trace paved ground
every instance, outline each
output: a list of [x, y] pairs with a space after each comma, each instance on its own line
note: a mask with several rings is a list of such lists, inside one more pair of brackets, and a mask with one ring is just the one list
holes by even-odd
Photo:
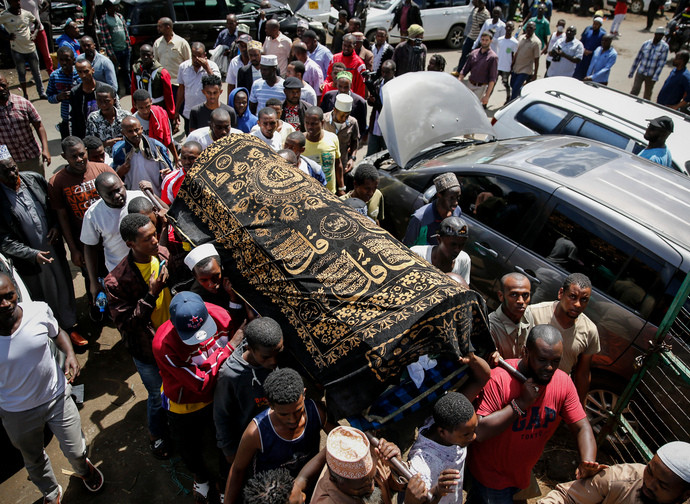
[[[187, 487], [192, 486], [179, 461], [174, 465], [157, 461], [149, 454], [145, 420], [145, 390], [114, 328], [106, 327], [101, 331], [92, 327], [87, 336], [90, 341], [89, 350], [78, 357], [83, 370], [77, 381], [85, 385], [85, 401], [81, 411], [83, 427], [89, 443], [90, 457], [104, 472], [106, 479], [105, 489], [98, 495], [89, 494], [79, 480], [69, 476], [69, 465], [62, 455], [56, 441], [51, 442], [48, 449], [58, 480], [65, 490], [64, 501], [68, 503], [91, 502], [97, 504], [136, 503], [191, 502], [191, 497], [182, 495], [178, 482]], [[622, 25], [623, 36], [613, 44], [620, 55], [612, 73], [610, 86], [628, 92], [632, 81], [626, 77], [639, 46], [651, 35], [639, 31], [644, 27], [645, 17], [629, 15]], [[542, 486], [573, 473], [576, 454], [566, 435], [556, 443], [552, 442], [537, 470]], [[27, 504], [42, 501], [39, 494], [22, 469], [0, 484], [0, 501]], [[59, 120], [58, 106], [42, 101], [34, 101], [47, 130], [53, 161], [47, 171], [50, 175], [62, 166], [59, 134], [54, 126]], [[395, 427], [389, 436], [398, 440], [403, 447], [408, 447], [413, 434], [413, 426], [419, 423], [411, 420]], [[448, 62], [447, 72], [457, 63], [459, 52], [446, 49], [439, 44], [429, 44], [429, 54], [442, 53]], [[579, 34], [590, 23], [589, 19], [554, 12], [554, 22], [562, 16], [577, 27]], [[489, 116], [505, 102], [505, 90], [497, 88], [490, 101]], [[75, 268], [73, 274], [81, 308], [85, 307], [83, 279]], [[14, 70], [3, 72], [11, 82], [17, 82]], [[670, 72], [670, 65], [661, 74], [661, 83]], [[30, 98], [38, 98], [34, 87], [30, 87]], [[660, 18], [655, 26], [665, 25], [665, 21]], [[123, 100], [123, 106], [129, 106], [130, 102], [129, 98]], [[653, 98], [661, 88], [657, 85]], [[603, 25], [608, 29], [610, 20]]]

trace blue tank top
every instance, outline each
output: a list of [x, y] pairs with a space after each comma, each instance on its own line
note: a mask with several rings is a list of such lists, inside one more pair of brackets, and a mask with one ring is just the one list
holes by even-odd
[[277, 468], [286, 468], [295, 478], [304, 465], [319, 452], [321, 421], [317, 407], [311, 399], [305, 399], [306, 422], [303, 433], [295, 440], [285, 440], [277, 434], [271, 422], [269, 415], [270, 408], [263, 411], [252, 420], [258, 425], [261, 447], [254, 457], [253, 466], [254, 474]]

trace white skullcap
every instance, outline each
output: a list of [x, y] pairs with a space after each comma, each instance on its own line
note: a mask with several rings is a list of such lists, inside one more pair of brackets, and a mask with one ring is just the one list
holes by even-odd
[[598, 23], [603, 25], [603, 24], [604, 21], [602, 17], [598, 16], [593, 19], [593, 22], [598, 22]]
[[11, 158], [11, 155], [6, 145], [1, 145], [0, 143], [0, 161], [5, 160]]
[[209, 257], [215, 256], [219, 256], [217, 251], [213, 244], [209, 243], [198, 246], [191, 250], [186, 256], [184, 260], [185, 265], [191, 270], [201, 261]]
[[353, 103], [353, 98], [349, 95], [341, 93], [336, 96], [335, 105], [335, 109], [336, 109], [342, 112], [351, 112]]
[[260, 65], [267, 66], [277, 66], [278, 64], [277, 56], [273, 55], [261, 55]]
[[687, 483], [690, 483], [690, 443], [678, 441], [673, 441], [662, 446], [658, 449], [657, 454], [661, 460], [670, 470]]

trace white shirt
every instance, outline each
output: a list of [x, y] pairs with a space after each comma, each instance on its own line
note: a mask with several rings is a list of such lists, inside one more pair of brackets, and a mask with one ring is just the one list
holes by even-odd
[[244, 66], [244, 65], [239, 54], [231, 60], [228, 66], [226, 80], [227, 83], [236, 86], [237, 82], [237, 78], [238, 70]]
[[[211, 132], [210, 127], [202, 127], [195, 130], [191, 131], [186, 140], [189, 141], [196, 141], [202, 146], [202, 150], [205, 149], [214, 142], [211, 136]], [[235, 128], [231, 128], [230, 133], [233, 134], [245, 134], [240, 130]]]
[[417, 439], [408, 453], [408, 459], [413, 473], [419, 473], [428, 489], [437, 483], [440, 473], [446, 469], [455, 469], [459, 471], [460, 478], [454, 492], [442, 497], [438, 504], [462, 504], [463, 498], [462, 489], [467, 448], [455, 445], [445, 446], [435, 442], [425, 436], [429, 427], [433, 424], [433, 418], [429, 418], [421, 429]]
[[518, 41], [514, 36], [508, 39], [503, 36], [497, 40], [498, 49], [497, 53], [498, 57], [498, 71], [510, 72], [512, 65], [512, 57], [518, 46]]
[[[552, 60], [547, 73], [547, 77], [558, 76], [563, 76], [572, 77], [574, 73], [577, 63], [572, 62], [562, 56], [559, 61]], [[564, 38], [559, 40], [554, 44], [554, 49], [560, 47], [563, 52], [564, 53], [572, 57], [576, 57], [582, 59], [584, 52], [583, 44], [575, 38], [569, 42]]]
[[[200, 104], [205, 103], [206, 99], [202, 92], [202, 78], [208, 74], [204, 68], [200, 67], [198, 71], [194, 69], [191, 59], [180, 64], [177, 77], [178, 83], [185, 86], [184, 95], [184, 108], [182, 114], [186, 119], [189, 119], [189, 115], [192, 108]], [[220, 69], [215, 62], [208, 60], [209, 67], [211, 68], [213, 74], [221, 77]]]
[[125, 205], [121, 208], [109, 208], [101, 198], [89, 207], [84, 215], [80, 241], [86, 245], [96, 246], [102, 237], [106, 264], [108, 271], [112, 271], [129, 252], [129, 248], [121, 237], [119, 229], [122, 219], [128, 214], [127, 207], [131, 200], [140, 196], [145, 196], [143, 192], [136, 190], [131, 191], [127, 190]]
[[[463, 277], [469, 286], [470, 281], [471, 261], [469, 256], [466, 252], [461, 251], [454, 261], [453, 264], [452, 272]], [[411, 247], [411, 250], [431, 264], [431, 256], [434, 245], [420, 245]]]
[[48, 343], [48, 338], [56, 338], [59, 332], [59, 325], [47, 303], [37, 301], [17, 304], [23, 311], [22, 321], [16, 331], [8, 336], [0, 336], [0, 409], [12, 412], [26, 411], [51, 401], [64, 392], [66, 380], [64, 375], [52, 353]]
[[275, 131], [271, 139], [268, 138], [262, 133], [260, 129], [255, 130], [253, 128], [250, 134], [262, 140], [270, 146], [276, 151], [283, 149], [282, 142], [281, 134], [277, 131]]
[[479, 35], [475, 41], [473, 45], [473, 49], [474, 49], [480, 46], [481, 34], [490, 30], [493, 30], [494, 32], [490, 47], [493, 51], [497, 53], [498, 45], [497, 43], [499, 38], [505, 36], [505, 23], [499, 19], [497, 23], [493, 23], [492, 18], [486, 19], [480, 30]]
[[560, 32], [560, 33], [557, 31], [552, 34], [547, 47], [547, 52], [546, 61], [552, 62], [552, 57], [550, 56], [550, 52], [553, 48], [558, 40], [563, 39], [565, 36], [565, 32]]

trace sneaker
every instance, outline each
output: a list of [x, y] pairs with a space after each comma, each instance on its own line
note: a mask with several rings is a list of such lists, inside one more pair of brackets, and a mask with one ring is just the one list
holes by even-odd
[[88, 345], [88, 341], [81, 336], [77, 331], [71, 331], [69, 335], [73, 346], [78, 347], [84, 347]]
[[39, 99], [42, 100], [47, 100], [48, 98], [46, 94], [44, 93], [43, 93], [39, 95]]
[[210, 489], [209, 482], [199, 483], [196, 481], [194, 481], [193, 488], [193, 495], [196, 503], [208, 503], [208, 496]]
[[90, 470], [90, 475], [82, 477], [84, 484], [89, 491], [94, 492], [98, 492], [103, 486], [104, 482], [104, 478], [102, 472], [98, 468], [93, 465], [91, 461], [87, 457], [86, 462]]
[[55, 499], [49, 500], [45, 497], [44, 496], [43, 503], [46, 504], [61, 504], [62, 500], [61, 501], [62, 495], [62, 488], [59, 484], [58, 487], [58, 494], [56, 498]]

